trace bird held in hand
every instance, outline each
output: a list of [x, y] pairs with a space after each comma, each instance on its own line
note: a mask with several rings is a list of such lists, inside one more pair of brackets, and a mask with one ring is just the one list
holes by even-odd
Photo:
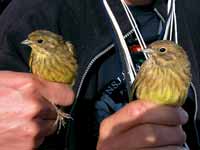
[[181, 106], [185, 102], [190, 84], [191, 80], [190, 63], [186, 53], [182, 47], [178, 45], [171, 41], [164, 40], [162, 41], [157, 41], [150, 44], [147, 50], [143, 50], [149, 54], [149, 58], [143, 63], [139, 71], [135, 81], [133, 91], [138, 99], [151, 101], [159, 104], [164, 105]]
[[[75, 49], [73, 45], [69, 42], [67, 41], [65, 42], [61, 36], [49, 31], [43, 30], [36, 30], [28, 35], [28, 38], [21, 43], [30, 46], [32, 49], [30, 56], [29, 62], [29, 66], [31, 70], [32, 73], [38, 76], [43, 79], [54, 82], [62, 83], [67, 84], [70, 86], [73, 86], [76, 77], [77, 69], [77, 62], [75, 56]], [[60, 130], [61, 126], [65, 124], [64, 119], [65, 118], [71, 118], [69, 114], [63, 112], [62, 109], [57, 106], [50, 100], [49, 100], [53, 105], [55, 108], [57, 112], [57, 119], [55, 123], [57, 125], [58, 123], [58, 130]]]

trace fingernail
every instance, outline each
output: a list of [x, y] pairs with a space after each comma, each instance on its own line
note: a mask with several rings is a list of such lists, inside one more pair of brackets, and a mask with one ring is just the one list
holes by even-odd
[[180, 111], [179, 110], [180, 114], [181, 121], [183, 124], [187, 123], [189, 117], [187, 112], [182, 108], [179, 109]]

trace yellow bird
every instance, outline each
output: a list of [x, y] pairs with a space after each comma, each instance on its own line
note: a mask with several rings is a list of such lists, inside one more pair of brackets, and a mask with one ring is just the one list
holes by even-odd
[[178, 45], [171, 41], [163, 40], [161, 41], [157, 41], [150, 44], [147, 50], [143, 50], [149, 54], [149, 58], [143, 63], [139, 71], [135, 81], [133, 91], [138, 99], [151, 101], [158, 104], [165, 105], [179, 106], [183, 105], [186, 99], [188, 93], [188, 89], [190, 85], [191, 79], [190, 63], [186, 53], [182, 47]]
[[[43, 30], [36, 30], [28, 35], [28, 38], [21, 43], [30, 46], [32, 49], [30, 56], [29, 62], [29, 66], [32, 73], [44, 79], [49, 81], [67, 84], [70, 86], [73, 86], [76, 77], [78, 65], [77, 66], [77, 61], [75, 55], [75, 49], [73, 45], [69, 42], [68, 41], [64, 41], [62, 37], [61, 36], [49, 31]], [[58, 124], [58, 130], [60, 130], [61, 126], [65, 124], [64, 119], [65, 118], [70, 118], [69, 114], [63, 112], [61, 108], [57, 108], [59, 107], [49, 100], [55, 107], [57, 112], [57, 119], [55, 123], [56, 124]]]

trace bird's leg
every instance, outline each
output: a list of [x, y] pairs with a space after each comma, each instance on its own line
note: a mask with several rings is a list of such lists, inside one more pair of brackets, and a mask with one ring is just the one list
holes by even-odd
[[64, 128], [66, 123], [65, 120], [66, 119], [73, 119], [70, 114], [66, 113], [60, 108], [57, 107], [59, 106], [57, 106], [53, 103], [52, 103], [56, 111], [57, 115], [56, 121], [55, 121], [54, 125], [57, 126], [58, 126], [57, 129], [57, 133], [59, 133], [63, 125]]

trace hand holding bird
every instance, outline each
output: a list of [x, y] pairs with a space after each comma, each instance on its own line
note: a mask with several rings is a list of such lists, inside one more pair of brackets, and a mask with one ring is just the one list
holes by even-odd
[[[44, 30], [36, 30], [28, 35], [28, 38], [21, 43], [30, 46], [32, 49], [30, 56], [29, 62], [29, 66], [32, 73], [43, 79], [50, 81], [55, 82], [66, 84], [72, 87], [75, 81], [77, 69], [77, 62], [75, 56], [75, 49], [73, 45], [69, 42], [65, 42], [62, 37], [52, 32]], [[58, 124], [58, 131], [60, 130], [61, 126], [65, 124], [64, 119], [65, 118], [70, 118], [72, 117], [68, 114], [64, 113], [62, 109], [57, 106], [50, 100], [49, 100], [55, 107], [55, 108], [57, 112], [57, 119], [55, 123], [56, 124]]]

